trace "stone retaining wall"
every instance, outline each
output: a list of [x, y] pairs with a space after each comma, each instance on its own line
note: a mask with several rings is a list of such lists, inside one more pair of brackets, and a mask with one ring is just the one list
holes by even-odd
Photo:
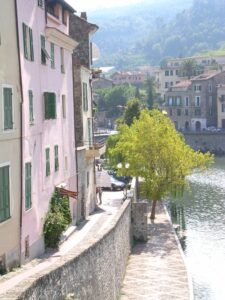
[[60, 259], [54, 265], [26, 280], [15, 289], [15, 292], [11, 291], [4, 299], [18, 299], [22, 300], [35, 299], [41, 300], [54, 299], [59, 300], [64, 299], [70, 293], [74, 294], [73, 299], [107, 300], [113, 300], [119, 298], [121, 284], [125, 273], [127, 261], [131, 250], [131, 235], [130, 231], [131, 225], [130, 221], [131, 207], [131, 203], [127, 200], [123, 204], [119, 211], [110, 224], [101, 234], [97, 234], [76, 248]]
[[183, 133], [186, 143], [196, 150], [201, 150], [199, 151], [205, 152], [209, 151], [212, 153], [219, 155], [225, 155], [225, 132], [190, 132], [186, 133], [187, 132]]

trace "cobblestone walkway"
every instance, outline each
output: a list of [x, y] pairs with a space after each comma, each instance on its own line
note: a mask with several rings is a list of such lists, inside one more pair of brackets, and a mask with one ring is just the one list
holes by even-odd
[[192, 299], [192, 295], [189, 290], [189, 284], [188, 277], [182, 254], [178, 246], [173, 229], [166, 213], [162, 205], [157, 203], [157, 212], [154, 224], [149, 223], [149, 239], [147, 243], [139, 244], [135, 246], [129, 259], [125, 277], [122, 288], [120, 300], [187, 300]]

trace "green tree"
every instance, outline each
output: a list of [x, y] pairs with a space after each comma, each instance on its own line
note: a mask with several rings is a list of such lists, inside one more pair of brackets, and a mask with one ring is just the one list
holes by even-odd
[[133, 122], [134, 118], [139, 119], [141, 108], [141, 103], [139, 99], [138, 99], [135, 98], [128, 101], [127, 104], [124, 114], [124, 123], [128, 125], [129, 127]]
[[182, 71], [184, 75], [188, 77], [188, 79], [189, 79], [196, 74], [197, 66], [197, 64], [195, 60], [191, 58], [187, 59], [183, 62], [182, 67]]
[[146, 89], [147, 99], [147, 103], [148, 109], [152, 109], [153, 108], [154, 100], [154, 99], [156, 95], [155, 85], [155, 81], [154, 77], [148, 77], [146, 80], [144, 85]]
[[175, 129], [173, 124], [170, 119], [157, 110], [148, 111], [142, 110], [139, 119], [134, 121], [130, 127], [126, 125], [121, 126], [117, 142], [114, 147], [108, 150], [111, 158], [121, 155], [124, 161], [130, 164], [128, 171], [129, 175], [134, 176], [139, 176], [144, 178], [144, 189], [148, 198], [152, 200], [151, 220], [155, 218], [155, 209], [157, 201], [168, 195], [170, 193], [175, 196], [179, 192], [181, 195], [186, 184], [186, 176], [190, 174], [193, 169], [205, 167], [212, 162], [212, 158], [209, 153], [203, 154], [192, 149], [185, 143], [184, 139]]

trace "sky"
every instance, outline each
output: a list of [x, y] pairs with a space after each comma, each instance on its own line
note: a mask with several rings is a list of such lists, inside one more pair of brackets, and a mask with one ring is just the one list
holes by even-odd
[[109, 8], [114, 6], [119, 7], [117, 6], [122, 6], [137, 3], [143, 1], [141, 0], [66, 0], [66, 2], [70, 4], [77, 12], [86, 11], [86, 12], [95, 10], [99, 10], [102, 8]]

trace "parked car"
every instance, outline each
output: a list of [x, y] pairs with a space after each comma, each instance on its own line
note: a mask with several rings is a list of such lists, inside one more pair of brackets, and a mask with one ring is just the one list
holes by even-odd
[[111, 185], [111, 189], [114, 190], [123, 190], [125, 187], [125, 183], [116, 179], [112, 176], [110, 177]]

